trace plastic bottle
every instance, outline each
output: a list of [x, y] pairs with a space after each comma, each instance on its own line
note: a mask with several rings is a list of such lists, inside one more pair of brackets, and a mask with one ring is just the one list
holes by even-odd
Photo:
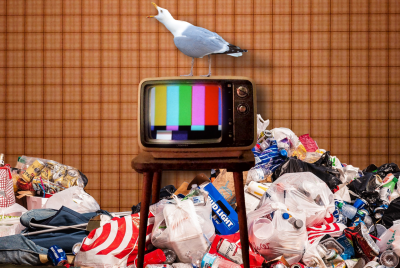
[[241, 266], [230, 261], [219, 257], [217, 255], [206, 253], [203, 258], [201, 264], [201, 268], [205, 268], [209, 267], [214, 268], [241, 268]]
[[253, 168], [248, 171], [247, 180], [247, 182], [253, 181], [257, 182], [263, 180], [264, 180], [265, 176], [269, 175], [271, 171], [266, 169], [262, 167], [256, 167], [258, 168]]
[[205, 200], [204, 196], [199, 188], [197, 184], [192, 184], [192, 188], [190, 191], [183, 200], [189, 199], [192, 200], [195, 206], [201, 205], [205, 205]]
[[[387, 180], [387, 177], [385, 177], [385, 181], [390, 181], [383, 185], [380, 191], [380, 198], [385, 201], [388, 202], [389, 202], [389, 196], [393, 193], [394, 189], [395, 186], [398, 181], [398, 179], [392, 175], [394, 177]], [[388, 176], [391, 175], [390, 173]]]
[[341, 202], [337, 205], [341, 211], [343, 215], [351, 220], [356, 219], [354, 218], [359, 217], [364, 218], [365, 217], [364, 213], [358, 210], [354, 206], [345, 204]]

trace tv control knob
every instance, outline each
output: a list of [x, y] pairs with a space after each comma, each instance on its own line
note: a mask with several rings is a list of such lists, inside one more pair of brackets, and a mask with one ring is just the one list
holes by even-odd
[[237, 94], [238, 96], [243, 98], [249, 95], [249, 91], [248, 88], [244, 87], [245, 86], [241, 86], [237, 88]]
[[242, 113], [246, 113], [247, 111], [247, 107], [245, 105], [241, 104], [237, 107], [238, 112]]

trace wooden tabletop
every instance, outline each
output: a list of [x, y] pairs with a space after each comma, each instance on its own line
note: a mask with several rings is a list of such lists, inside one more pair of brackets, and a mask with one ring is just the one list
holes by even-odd
[[133, 159], [131, 165], [133, 169], [139, 173], [147, 172], [152, 171], [175, 170], [196, 170], [215, 169], [222, 168], [226, 169], [230, 172], [240, 172], [247, 171], [255, 165], [255, 161], [254, 156], [251, 150], [245, 151], [241, 158], [210, 158], [188, 159], [187, 158], [181, 159], [174, 158], [172, 159], [161, 159], [159, 158], [155, 159], [150, 153], [146, 152], [141, 153]]

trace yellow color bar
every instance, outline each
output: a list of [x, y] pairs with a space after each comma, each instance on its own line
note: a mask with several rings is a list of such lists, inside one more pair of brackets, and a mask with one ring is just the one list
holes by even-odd
[[155, 126], [166, 126], [166, 122], [167, 114], [166, 116], [167, 108], [167, 87], [165, 86], [156, 86], [155, 89]]

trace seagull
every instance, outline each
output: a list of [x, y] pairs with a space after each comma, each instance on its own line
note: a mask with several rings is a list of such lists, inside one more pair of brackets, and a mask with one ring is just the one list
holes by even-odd
[[174, 42], [177, 48], [184, 54], [192, 58], [192, 61], [190, 74], [181, 76], [193, 76], [193, 72], [194, 58], [201, 58], [208, 55], [209, 71], [208, 75], [201, 75], [207, 77], [211, 76], [211, 59], [210, 55], [215, 54], [225, 54], [236, 57], [242, 56], [242, 52], [247, 52], [247, 51], [229, 43], [216, 33], [208, 30], [204, 28], [195, 26], [185, 21], [177, 20], [174, 19], [167, 9], [162, 8], [153, 3], [152, 3], [158, 11], [158, 15], [154, 16], [147, 16], [147, 18], [155, 18], [165, 26], [174, 36]]

